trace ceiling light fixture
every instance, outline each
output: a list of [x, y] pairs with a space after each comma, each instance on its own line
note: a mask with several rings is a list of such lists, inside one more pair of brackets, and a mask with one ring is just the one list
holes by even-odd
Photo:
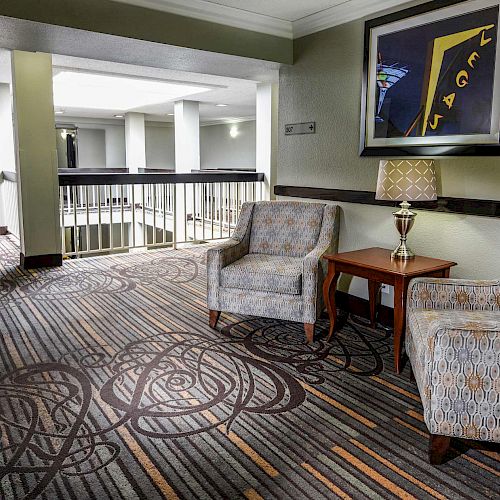
[[143, 107], [165, 103], [210, 90], [209, 88], [195, 85], [178, 84], [169, 82], [107, 75], [74, 71], [62, 71], [53, 77], [54, 103], [56, 107], [125, 111], [135, 110]]
[[124, 118], [124, 115], [118, 114], [113, 116], [116, 118]]
[[235, 138], [239, 135], [239, 131], [237, 126], [235, 125], [233, 125], [230, 129], [230, 134], [231, 138]]
[[168, 113], [168, 116], [174, 116], [174, 113]]
[[216, 107], [226, 107], [229, 105], [225, 104], [216, 104]]
[[64, 111], [62, 110], [56, 110], [55, 113], [56, 115], [60, 115], [64, 114]]

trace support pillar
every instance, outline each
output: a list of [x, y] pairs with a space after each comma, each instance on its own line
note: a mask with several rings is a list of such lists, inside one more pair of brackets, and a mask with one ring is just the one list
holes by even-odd
[[[175, 103], [174, 108], [175, 130], [175, 169], [176, 173], [191, 173], [192, 170], [200, 170], [200, 134], [199, 103], [195, 101], [182, 100]], [[194, 221], [192, 191], [191, 185], [186, 185], [186, 196], [184, 196], [184, 185], [176, 184], [176, 206], [175, 231], [176, 241], [186, 241], [193, 236], [190, 231], [186, 231], [186, 225], [185, 215], [192, 215]]]
[[15, 136], [17, 149], [18, 197], [20, 217], [21, 266], [28, 268], [57, 265], [62, 265], [61, 233], [59, 211], [59, 191], [52, 82], [52, 58], [51, 54], [12, 51], [12, 60]]
[[[145, 116], [141, 113], [127, 113], [125, 116], [125, 135], [126, 157], [126, 166], [130, 174], [139, 173], [139, 169], [146, 168], [146, 152], [145, 129]], [[132, 234], [129, 232], [129, 238], [133, 238], [135, 232], [135, 246], [142, 247], [147, 243], [144, 237], [145, 228], [141, 220], [137, 219], [138, 212], [136, 212], [136, 218]], [[136, 206], [145, 201], [142, 198], [142, 185], [137, 184], [133, 186], [134, 196], [134, 201]]]
[[279, 103], [278, 86], [277, 84], [262, 83], [257, 85], [256, 102], [256, 171], [265, 175], [262, 198], [264, 200], [270, 200], [275, 198], [273, 190], [276, 182], [277, 164], [278, 132], [278, 107]]

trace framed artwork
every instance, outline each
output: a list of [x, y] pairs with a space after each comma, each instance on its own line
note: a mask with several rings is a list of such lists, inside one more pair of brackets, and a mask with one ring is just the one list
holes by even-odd
[[368, 21], [365, 25], [365, 53], [362, 100], [360, 152], [362, 156], [468, 156], [500, 155], [500, 52], [498, 30], [500, 0], [440, 0]]

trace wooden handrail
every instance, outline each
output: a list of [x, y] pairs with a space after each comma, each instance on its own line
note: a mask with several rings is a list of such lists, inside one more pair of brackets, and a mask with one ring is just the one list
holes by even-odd
[[59, 172], [59, 186], [66, 186], [97, 185], [120, 185], [143, 184], [177, 184], [235, 182], [260, 182], [264, 180], [264, 174], [252, 172], [213, 172], [201, 171], [198, 173], [160, 173], [157, 171], [150, 173], [140, 173], [134, 174], [122, 172], [108, 172], [104, 171], [98, 172], [94, 171], [90, 173], [84, 172], [78, 172], [77, 169], [65, 169]]

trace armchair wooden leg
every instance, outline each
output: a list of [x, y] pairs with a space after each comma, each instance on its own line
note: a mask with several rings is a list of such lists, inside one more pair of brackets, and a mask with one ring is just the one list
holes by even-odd
[[304, 328], [306, 336], [307, 342], [310, 343], [314, 341], [314, 336], [315, 324], [313, 323], [304, 323]]
[[215, 329], [220, 316], [221, 312], [216, 310], [209, 310], [209, 326], [214, 329]]
[[430, 464], [434, 465], [438, 465], [442, 464], [446, 454], [450, 446], [451, 437], [447, 436], [430, 434], [429, 443], [429, 460]]

